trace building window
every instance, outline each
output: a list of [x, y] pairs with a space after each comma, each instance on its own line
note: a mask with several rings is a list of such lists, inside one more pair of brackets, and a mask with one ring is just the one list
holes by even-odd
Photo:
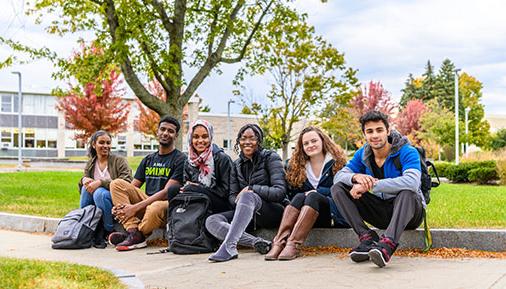
[[223, 148], [229, 148], [229, 143], [230, 141], [225, 139], [224, 141], [223, 139]]
[[25, 135], [24, 147], [29, 148], [34, 148], [35, 146], [35, 133], [33, 132], [26, 132]]
[[57, 147], [57, 143], [56, 140], [48, 140], [47, 143], [48, 148], [55, 148]]
[[12, 96], [10, 95], [2, 95], [1, 98], [1, 112], [12, 112]]
[[12, 141], [12, 134], [10, 130], [5, 130], [4, 128], [1, 133], [1, 142], [4, 143], [9, 143], [9, 145]]
[[[15, 148], [19, 147], [19, 141], [18, 143], [19, 138], [19, 134], [16, 130], [13, 135], [13, 147], [17, 147]], [[20, 141], [23, 142], [23, 140]]]
[[46, 140], [37, 140], [36, 142], [37, 146], [35, 147], [40, 148], [45, 148], [46, 146]]
[[76, 140], [76, 148], [84, 149], [85, 147], [85, 142], [84, 142], [81, 140]]

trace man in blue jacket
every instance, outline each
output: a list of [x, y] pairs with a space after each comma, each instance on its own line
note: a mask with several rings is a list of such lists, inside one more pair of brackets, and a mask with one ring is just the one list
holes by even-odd
[[[425, 203], [420, 187], [421, 172], [420, 157], [416, 149], [410, 145], [408, 139], [389, 127], [388, 118], [385, 114], [377, 111], [372, 111], [363, 115], [360, 119], [361, 126], [367, 143], [356, 152], [354, 156], [343, 169], [338, 172], [334, 178], [334, 184], [331, 189], [333, 198], [344, 217], [359, 237], [360, 244], [351, 250], [350, 257], [355, 262], [371, 261], [380, 267], [384, 267], [396, 249], [402, 232], [406, 229], [415, 229], [422, 223]], [[384, 235], [380, 237], [364, 223], [364, 220], [370, 224], [380, 229], [385, 229]]]

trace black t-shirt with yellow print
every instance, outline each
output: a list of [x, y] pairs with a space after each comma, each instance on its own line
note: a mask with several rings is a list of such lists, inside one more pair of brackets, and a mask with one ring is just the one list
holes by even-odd
[[145, 183], [145, 190], [147, 195], [150, 196], [164, 188], [169, 179], [175, 180], [183, 184], [183, 176], [184, 164], [186, 157], [183, 153], [176, 149], [169, 154], [161, 155], [157, 152], [147, 155], [141, 162], [136, 171], [134, 178]]

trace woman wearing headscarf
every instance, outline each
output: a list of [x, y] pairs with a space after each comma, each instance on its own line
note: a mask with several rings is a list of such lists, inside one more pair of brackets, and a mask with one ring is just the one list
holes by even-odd
[[286, 195], [285, 173], [281, 159], [278, 154], [273, 151], [263, 149], [263, 132], [257, 124], [247, 124], [240, 129], [237, 136], [235, 147], [236, 152], [239, 153], [239, 157], [234, 163], [231, 173], [231, 180], [229, 200], [235, 209], [224, 213], [211, 215], [206, 221], [206, 229], [217, 238], [223, 241], [219, 249], [209, 257], [209, 261], [218, 262], [228, 261], [238, 257], [237, 245], [251, 247], [261, 254], [267, 253], [270, 248], [270, 242], [247, 233], [259, 228], [276, 228], [281, 220], [283, 209], [282, 203]]
[[223, 150], [213, 142], [214, 134], [213, 126], [208, 122], [204, 120], [196, 120], [191, 124], [188, 134], [188, 157], [185, 164], [184, 171], [184, 180], [185, 184], [181, 191], [192, 191], [205, 193], [210, 198], [211, 204], [211, 211], [214, 213], [224, 212], [231, 208], [228, 202], [228, 198], [230, 187], [230, 173], [232, 166], [232, 160]]

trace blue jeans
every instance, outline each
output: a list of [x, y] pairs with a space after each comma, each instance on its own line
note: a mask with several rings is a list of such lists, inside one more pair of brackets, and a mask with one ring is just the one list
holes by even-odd
[[103, 214], [102, 218], [106, 231], [112, 231], [114, 227], [112, 215], [112, 200], [110, 192], [106, 189], [102, 187], [97, 188], [93, 194], [91, 194], [86, 190], [84, 185], [81, 190], [80, 203], [80, 207], [82, 208], [88, 205], [95, 205], [102, 210]]

